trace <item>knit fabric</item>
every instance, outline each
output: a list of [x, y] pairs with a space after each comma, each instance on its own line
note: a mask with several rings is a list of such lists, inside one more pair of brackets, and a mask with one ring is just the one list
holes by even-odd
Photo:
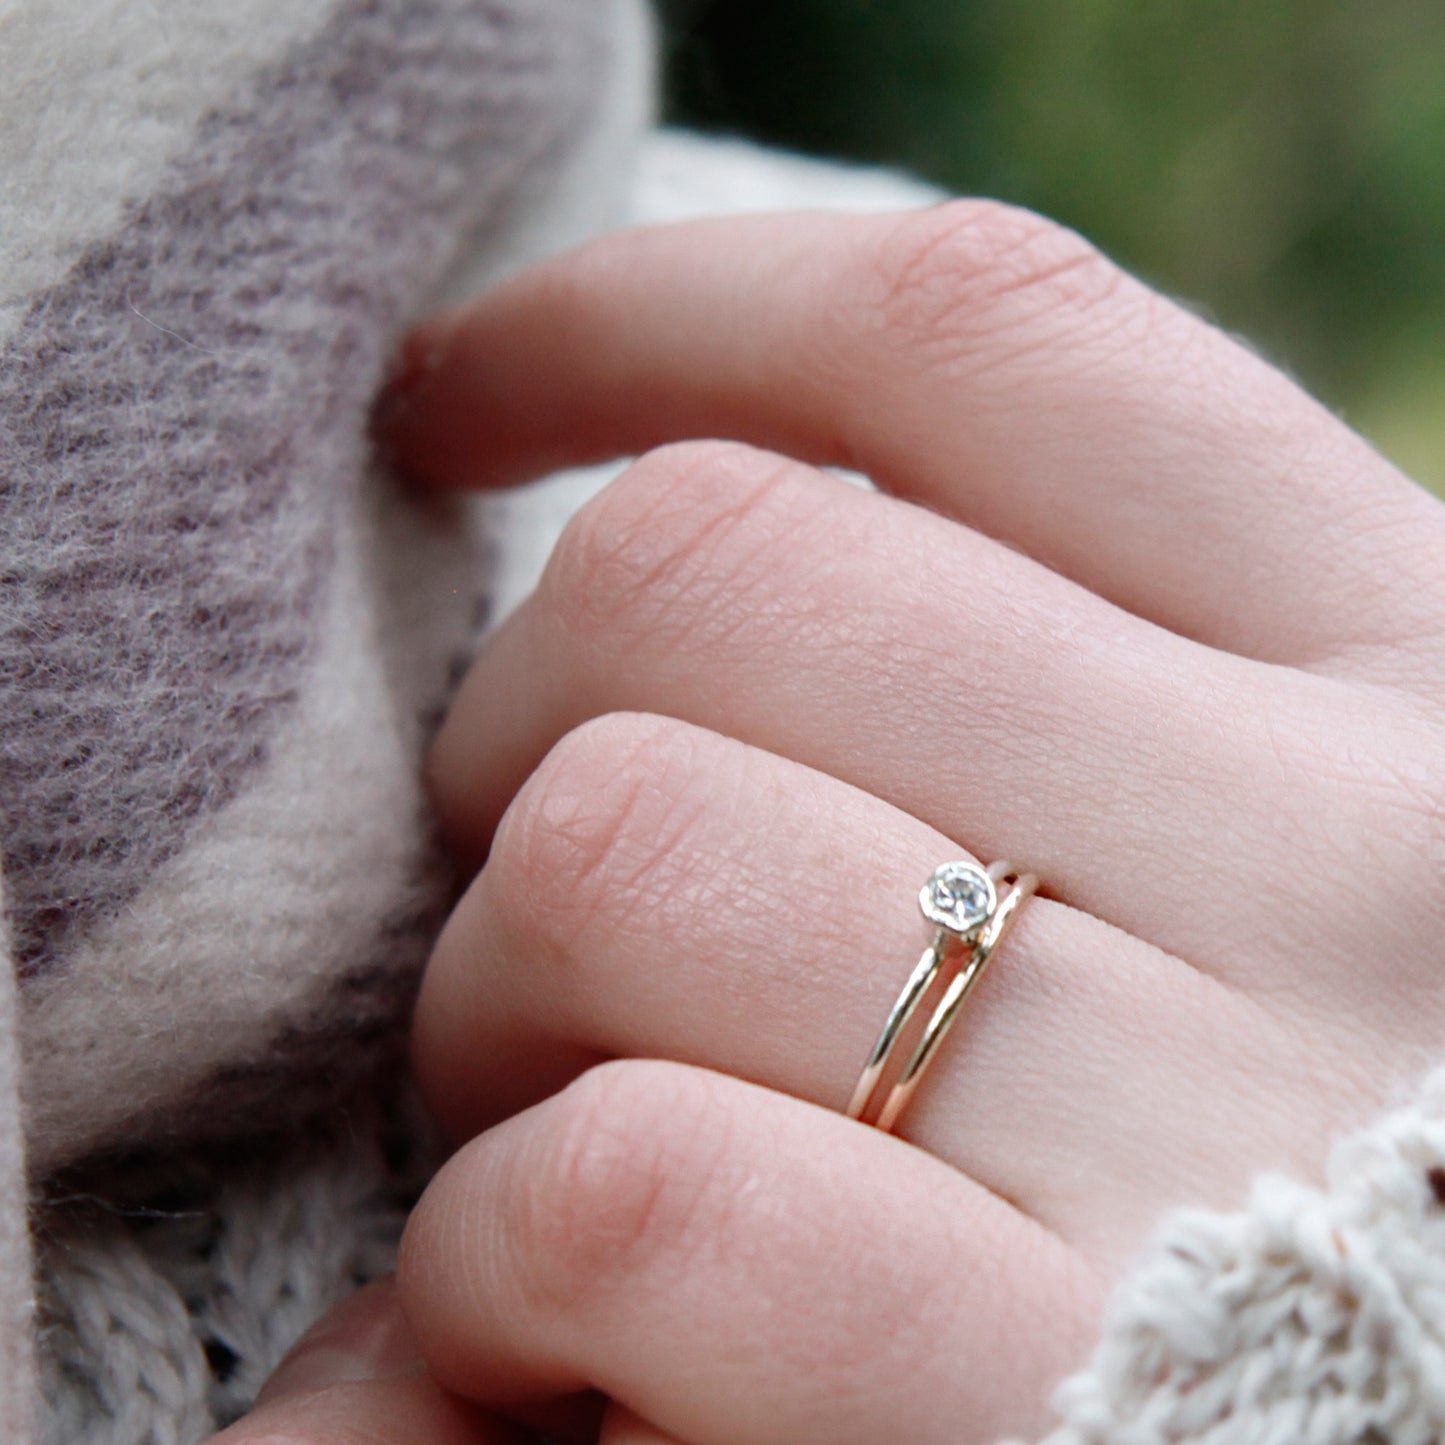
[[352, 1290], [390, 1271], [405, 1214], [435, 1156], [410, 1144], [400, 1164], [389, 1161], [380, 1144], [385, 1131], [374, 1115], [362, 1109], [342, 1138], [305, 1140], [234, 1169], [211, 1160], [191, 1161], [185, 1169], [157, 1167], [134, 1199], [57, 1204], [39, 1220], [43, 1278], [39, 1316], [46, 1414], [41, 1437], [45, 1445], [191, 1445], [242, 1414], [279, 1360], [310, 1324]]
[[1335, 1144], [1324, 1190], [1272, 1175], [1256, 1181], [1248, 1208], [1230, 1215], [1184, 1210], [1169, 1218], [1109, 1303], [1102, 1342], [1088, 1368], [1062, 1386], [1054, 1403], [1066, 1422], [1045, 1445], [1390, 1445], [1433, 1445], [1445, 1436], [1445, 1070], [1429, 1078], [1416, 1101], [1373, 1128]]
[[[0, 846], [6, 885], [0, 1000], [0, 1445], [192, 1445], [242, 1411], [286, 1348], [331, 1302], [390, 1267], [400, 1223], [437, 1154], [384, 1065], [448, 891], [422, 816], [418, 759], [488, 599], [503, 611], [529, 586], [563, 520], [611, 473], [578, 473], [474, 508], [406, 500], [369, 463], [363, 416], [404, 321], [510, 267], [619, 220], [627, 154], [647, 108], [646, 29], [634, 4], [594, 0], [17, 0], [0, 17], [0, 558]], [[1325, 1189], [1263, 1179], [1245, 1211], [1173, 1215], [1117, 1291], [1096, 1356], [1057, 1396], [1062, 1423], [1047, 1445], [1412, 1445], [1445, 1438], [1445, 1074], [1406, 1110], [1335, 1150]], [[903, 207], [937, 198], [912, 183], [684, 137], [658, 137], [644, 150], [635, 219], [800, 206]], [[15, 1040], [24, 1047], [24, 1108], [41, 1287], [32, 1334]], [[37, 1341], [43, 1405], [33, 1420], [32, 1340]]]

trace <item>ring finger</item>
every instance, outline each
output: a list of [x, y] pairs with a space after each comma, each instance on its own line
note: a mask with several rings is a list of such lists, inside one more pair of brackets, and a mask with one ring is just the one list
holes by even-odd
[[[522, 791], [499, 831], [491, 859], [449, 921], [426, 974], [413, 1036], [418, 1072], [437, 1110], [461, 1137], [532, 1103], [607, 1056], [662, 1057], [724, 1071], [839, 1109], [927, 933], [912, 903], [921, 881], [959, 849], [932, 829], [867, 793], [790, 761], [673, 720], [624, 714], [599, 720], [569, 735]], [[1287, 1161], [1316, 1168], [1329, 1132], [1375, 1097], [1338, 1039], [1291, 1030], [1235, 992], [1149, 945], [1059, 903], [1040, 898], [1025, 910], [902, 1123], [905, 1134], [1104, 1262], [1130, 1250], [1162, 1207], [1181, 1198], [1231, 1204], [1254, 1169]], [[1096, 1187], [1099, 1178], [1129, 1181], [1120, 1190]]]

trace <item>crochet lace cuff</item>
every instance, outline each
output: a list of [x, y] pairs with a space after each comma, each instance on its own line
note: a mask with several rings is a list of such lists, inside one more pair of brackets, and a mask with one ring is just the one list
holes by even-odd
[[1275, 1174], [1259, 1178], [1241, 1212], [1180, 1211], [1166, 1218], [1107, 1306], [1102, 1340], [1088, 1366], [1061, 1386], [1053, 1403], [1063, 1421], [1044, 1445], [1379, 1445], [1427, 1445], [1445, 1434], [1445, 1068], [1430, 1075], [1413, 1103], [1331, 1149], [1326, 1188], [1316, 1190]]

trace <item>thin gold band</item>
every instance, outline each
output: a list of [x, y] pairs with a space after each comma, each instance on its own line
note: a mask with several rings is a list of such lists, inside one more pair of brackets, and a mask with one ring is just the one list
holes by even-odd
[[[967, 997], [977, 985], [997, 947], [1038, 885], [1035, 875], [1016, 873], [1008, 863], [998, 862], [982, 872], [990, 882], [988, 910], [966, 932], [942, 921], [925, 904], [925, 913], [937, 923], [935, 934], [897, 999], [874, 1046], [844, 1113], [889, 1133], [893, 1129], [916, 1090], [926, 1068], [956, 1020]], [[942, 994], [905, 1064], [890, 1082], [884, 1082], [891, 1061], [925, 998], [946, 978]], [[935, 880], [949, 870], [979, 876], [973, 865], [953, 864], [935, 872]]]

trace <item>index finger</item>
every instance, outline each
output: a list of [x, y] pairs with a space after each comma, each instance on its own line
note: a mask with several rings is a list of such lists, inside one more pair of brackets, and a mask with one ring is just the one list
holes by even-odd
[[1266, 661], [1329, 666], [1345, 655], [1391, 679], [1390, 643], [1437, 634], [1445, 601], [1445, 510], [1278, 372], [1238, 344], [1121, 271], [1075, 234], [1036, 216], [990, 202], [963, 201], [908, 215], [747, 217], [656, 227], [616, 235], [528, 272], [479, 302], [425, 326], [413, 337], [387, 431], [399, 462], [420, 481], [439, 486], [489, 485], [688, 437], [733, 437], [817, 463], [856, 467], [893, 492], [915, 498], [1009, 542], [1116, 603], [1187, 636]]

